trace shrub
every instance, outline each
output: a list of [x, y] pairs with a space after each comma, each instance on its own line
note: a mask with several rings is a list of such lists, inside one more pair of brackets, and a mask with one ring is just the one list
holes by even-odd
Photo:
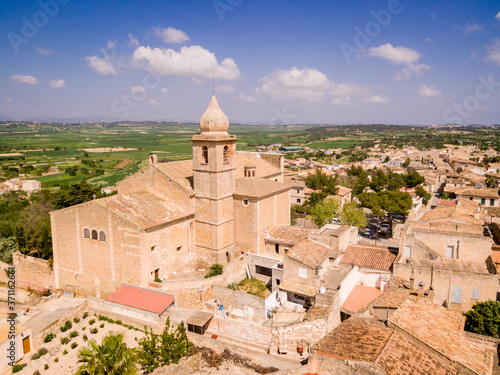
[[63, 355], [65, 355], [69, 352], [66, 350], [67, 349], [63, 350]]
[[41, 348], [40, 350], [39, 348], [38, 354], [41, 356], [45, 355], [46, 353], [47, 355], [47, 350], [45, 348]]
[[53, 340], [56, 336], [55, 334], [51, 333], [50, 333], [46, 335], [43, 341], [45, 343], [47, 343]]
[[[40, 371], [38, 370], [37, 370], [32, 374], [35, 375], [41, 375]], [[47, 366], [46, 370], [48, 368]]]
[[88, 312], [84, 312], [83, 317], [84, 320], [88, 315]]
[[59, 360], [57, 356], [54, 360], [54, 362], [58, 362]]
[[62, 332], [66, 332], [68, 330], [72, 328], [72, 324], [68, 319], [62, 327], [60, 327], [60, 329]]
[[93, 334], [97, 334], [98, 333], [98, 329], [96, 328], [92, 329], [90, 329], [90, 333]]
[[216, 264], [218, 263], [211, 265], [209, 271], [205, 276], [205, 278], [209, 278], [215, 276], [223, 274], [223, 266], [220, 264]]
[[33, 360], [39, 359], [40, 357], [41, 356], [37, 353], [36, 353], [30, 358]]
[[82, 329], [84, 332], [86, 330], [86, 326], [83, 326]]
[[25, 367], [28, 365], [25, 363], [23, 364], [17, 364], [12, 367], [12, 373], [16, 373], [20, 371]]
[[100, 326], [100, 328], [104, 328], [104, 324], [103, 322]]
[[73, 344], [72, 342], [71, 348], [74, 349], [79, 345], [75, 342]]
[[78, 336], [78, 332], [76, 331], [72, 331], [69, 336], [71, 338], [77, 337]]
[[95, 319], [91, 319], [90, 321], [89, 319], [89, 324], [92, 325], [95, 323]]
[[70, 339], [68, 337], [64, 337], [60, 339], [61, 344], [64, 345], [68, 343], [69, 343]]
[[44, 366], [44, 370], [50, 369], [49, 368], [48, 364], [45, 364]]
[[88, 339], [88, 337], [85, 333], [82, 338], [83, 338], [84, 341], [87, 341]]
[[80, 319], [76, 317], [73, 319], [73, 321], [75, 324], [80, 322]]

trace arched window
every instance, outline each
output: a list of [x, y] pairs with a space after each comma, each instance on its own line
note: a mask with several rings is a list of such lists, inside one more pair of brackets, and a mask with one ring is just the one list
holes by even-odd
[[207, 164], [208, 164], [208, 148], [205, 146], [203, 146], [202, 149], [202, 163]]
[[98, 238], [98, 234], [96, 230], [92, 230], [92, 238], [93, 240], [97, 240]]
[[90, 233], [89, 229], [85, 228], [83, 234], [84, 232], [84, 238], [90, 238]]
[[99, 234], [99, 240], [102, 241], [106, 241], [106, 236], [105, 232], [101, 231]]
[[224, 146], [223, 151], [223, 163], [225, 164], [229, 164], [229, 150], [228, 146]]

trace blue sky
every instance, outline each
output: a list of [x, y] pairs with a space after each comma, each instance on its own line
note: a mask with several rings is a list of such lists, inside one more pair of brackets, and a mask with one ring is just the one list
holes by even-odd
[[250, 0], [166, 1], [139, 0], [131, 2], [58, 0], [22, 1], [1, 2], [0, 45], [0, 119], [70, 121], [160, 120], [198, 121], [210, 100], [213, 76], [218, 101], [231, 122], [274, 124], [291, 123], [316, 123], [339, 124], [364, 123], [414, 124], [472, 123], [489, 124], [500, 123], [500, 3], [496, 1], [431, 1], [427, 0], [353, 1], [270, 1]]

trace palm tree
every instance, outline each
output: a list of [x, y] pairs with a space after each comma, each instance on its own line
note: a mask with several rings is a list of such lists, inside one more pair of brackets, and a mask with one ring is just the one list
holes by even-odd
[[135, 351], [127, 346], [123, 341], [123, 334], [108, 333], [103, 339], [101, 345], [98, 345], [95, 340], [90, 340], [90, 346], [82, 349], [79, 353], [79, 362], [83, 363], [78, 370], [76, 375], [135, 375], [137, 369], [135, 363]]

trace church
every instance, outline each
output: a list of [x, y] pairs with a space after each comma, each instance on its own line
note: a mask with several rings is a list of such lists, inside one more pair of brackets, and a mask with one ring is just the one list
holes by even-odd
[[51, 219], [56, 287], [63, 290], [68, 285], [75, 286], [75, 294], [105, 298], [123, 283], [146, 288], [152, 280], [173, 278], [177, 273], [189, 270], [206, 269], [214, 263], [224, 264], [243, 253], [265, 254], [265, 234], [276, 227], [290, 225], [290, 186], [283, 181], [284, 164], [282, 155], [266, 153], [236, 152], [237, 137], [228, 133], [229, 122], [213, 95], [207, 109], [200, 120], [200, 131], [192, 137], [193, 160], [159, 163], [155, 155], [150, 155], [148, 167], [120, 182], [117, 195], [94, 200], [50, 213]]

